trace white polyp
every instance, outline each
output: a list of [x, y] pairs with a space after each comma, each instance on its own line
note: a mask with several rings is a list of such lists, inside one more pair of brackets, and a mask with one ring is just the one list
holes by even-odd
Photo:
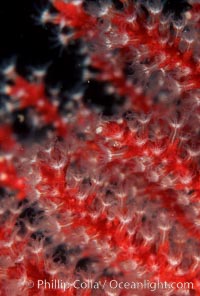
[[155, 15], [160, 14], [163, 8], [161, 1], [157, 0], [153, 0], [155, 1], [151, 1], [148, 5], [147, 8], [149, 12], [153, 15]]
[[191, 158], [196, 157], [198, 157], [200, 155], [200, 151], [199, 150], [195, 150], [197, 151], [190, 149], [192, 148], [187, 148], [187, 151], [189, 155]]
[[25, 90], [26, 89], [21, 88], [21, 90], [20, 88], [16, 94], [15, 93], [15, 98], [19, 99], [26, 95], [27, 94]]
[[161, 181], [161, 187], [166, 188], [170, 188], [174, 186], [175, 182], [176, 182], [175, 177], [165, 176]]
[[185, 195], [181, 195], [177, 198], [178, 204], [179, 204], [183, 206], [189, 206], [190, 204], [190, 200], [189, 196]]
[[129, 36], [126, 34], [125, 34], [122, 36], [121, 43], [123, 46], [127, 44], [129, 41]]
[[174, 129], [180, 129], [182, 127], [183, 123], [184, 122], [180, 122], [174, 121], [175, 122], [171, 121], [170, 124]]
[[137, 138], [135, 142], [136, 146], [141, 147], [146, 144], [147, 140], [148, 139], [141, 138]]
[[132, 217], [124, 216], [119, 215], [120, 222], [124, 225], [129, 223], [129, 221], [130, 223], [132, 219], [130, 218]]
[[148, 180], [151, 182], [158, 182], [160, 177], [159, 174], [153, 171], [150, 173], [149, 172]]
[[181, 262], [181, 258], [175, 258], [168, 256], [168, 261], [170, 264], [170, 265], [174, 266], [178, 266]]
[[187, 185], [191, 183], [192, 181], [192, 176], [188, 175], [185, 176], [180, 178], [181, 183], [185, 185]]
[[46, 24], [47, 22], [51, 21], [52, 16], [51, 15], [48, 10], [49, 9], [45, 9], [42, 13], [40, 19], [42, 24]]
[[133, 14], [129, 16], [128, 15], [126, 19], [128, 23], [132, 23], [135, 22], [137, 17], [136, 14]]
[[138, 118], [138, 120], [141, 124], [145, 125], [145, 124], [149, 123], [149, 122], [151, 118], [151, 116], [147, 114], [148, 115], [143, 115]]
[[183, 30], [185, 23], [185, 21], [184, 23], [182, 19], [180, 20], [176, 20], [173, 22], [173, 26], [176, 32], [175, 38], [177, 38], [182, 30]]
[[103, 2], [98, 5], [98, 4], [94, 2], [96, 1], [89, 3], [89, 4], [87, 8], [88, 12], [92, 15], [97, 16], [95, 17], [109, 16], [109, 12], [110, 6], [108, 2], [107, 4], [104, 0], [104, 4]]
[[152, 153], [157, 156], [158, 156], [163, 153], [164, 149], [164, 148], [159, 147], [155, 147], [152, 149]]
[[184, 33], [183, 38], [188, 44], [192, 44], [194, 41], [194, 39], [195, 35], [194, 37], [193, 32], [189, 32], [189, 34], [185, 34]]
[[1, 173], [0, 176], [0, 180], [2, 181], [6, 181], [4, 180], [8, 179], [8, 175], [5, 173]]
[[187, 11], [185, 14], [185, 16], [187, 20], [191, 20], [192, 19], [192, 15], [190, 11]]
[[142, 234], [145, 241], [145, 244], [147, 244], [153, 241], [155, 238], [153, 234], [152, 235], [145, 233]]
[[81, 0], [73, 0], [73, 5], [74, 5], [78, 6], [82, 4], [84, 2]]
[[196, 218], [195, 220], [194, 218], [194, 222], [195, 226], [199, 228], [200, 226], [200, 218]]
[[96, 134], [101, 134], [103, 130], [103, 128], [104, 127], [100, 126], [96, 129]]

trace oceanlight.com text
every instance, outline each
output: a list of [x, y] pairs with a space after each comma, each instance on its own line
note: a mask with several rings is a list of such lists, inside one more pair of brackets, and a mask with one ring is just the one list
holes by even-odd
[[35, 283], [32, 281], [27, 284], [28, 288], [33, 288], [35, 285], [38, 289], [53, 290], [62, 290], [64, 291], [71, 288], [78, 289], [76, 290], [83, 289], [93, 289], [95, 290], [108, 288], [111, 290], [121, 289], [130, 290], [149, 290], [153, 292], [157, 290], [191, 290], [195, 288], [193, 282], [183, 282], [151, 281], [147, 280], [141, 281], [122, 281], [114, 280], [107, 281], [109, 280], [95, 281], [90, 280], [82, 281], [77, 279], [73, 281], [55, 280], [48, 281], [46, 280], [39, 280]]

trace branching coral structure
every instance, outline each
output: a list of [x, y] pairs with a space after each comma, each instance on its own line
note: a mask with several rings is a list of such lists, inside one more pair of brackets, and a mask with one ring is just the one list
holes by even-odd
[[[53, 0], [46, 2], [42, 8], [35, 9], [31, 21], [53, 37], [52, 45], [56, 46], [60, 55], [66, 62], [66, 80], [61, 80], [58, 73], [63, 60], [56, 59], [44, 65], [29, 67], [26, 73], [22, 73], [18, 59], [5, 64], [1, 67], [0, 154], [0, 296], [82, 295], [87, 296], [141, 296], [156, 295], [165, 296], [200, 295], [200, 158], [199, 142], [200, 100], [199, 33], [200, 21], [198, 1], [180, 1], [175, 4], [171, 1], [147, 0], [92, 1], [72, 0]], [[68, 73], [70, 66], [74, 72]]]

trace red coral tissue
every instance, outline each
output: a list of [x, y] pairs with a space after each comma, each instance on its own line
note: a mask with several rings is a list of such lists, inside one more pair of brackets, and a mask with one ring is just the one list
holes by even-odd
[[[151, 295], [170, 296], [200, 296], [200, 290], [200, 120], [200, 21], [198, 1], [178, 1], [140, 0], [136, 1], [128, 0], [112, 1], [50, 0], [34, 18], [35, 26], [45, 27], [48, 33], [54, 32], [54, 41], [61, 54], [75, 45], [77, 69], [81, 82], [63, 94], [59, 85], [49, 86], [48, 81], [51, 66], [30, 69], [30, 75], [22, 75], [13, 62], [1, 67], [2, 84], [0, 94], [6, 98], [0, 114], [0, 296], [41, 296], [45, 295], [88, 296], [146, 296]], [[24, 137], [18, 136], [24, 127], [26, 132]]]

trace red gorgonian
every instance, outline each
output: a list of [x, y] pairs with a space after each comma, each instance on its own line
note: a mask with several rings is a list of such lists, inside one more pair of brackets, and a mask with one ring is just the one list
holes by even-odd
[[[0, 153], [0, 296], [34, 295], [49, 295], [119, 296], [130, 295], [200, 295], [200, 173], [199, 127], [200, 115], [200, 59], [199, 50], [200, 6], [197, 1], [180, 1], [175, 5], [172, 1], [130, 0], [109, 1], [54, 0], [45, 2], [43, 8], [34, 8], [30, 18], [33, 25], [46, 31], [60, 54], [47, 64], [27, 68], [27, 72], [23, 74], [19, 61], [6, 63], [1, 68]], [[160, 286], [134, 286], [134, 283], [161, 283]], [[74, 283], [65, 288], [55, 283]], [[66, 80], [60, 79], [59, 72], [68, 76]], [[68, 60], [63, 68], [61, 55]], [[164, 282], [169, 283], [168, 287], [161, 287]], [[84, 286], [87, 281], [92, 285]]]

